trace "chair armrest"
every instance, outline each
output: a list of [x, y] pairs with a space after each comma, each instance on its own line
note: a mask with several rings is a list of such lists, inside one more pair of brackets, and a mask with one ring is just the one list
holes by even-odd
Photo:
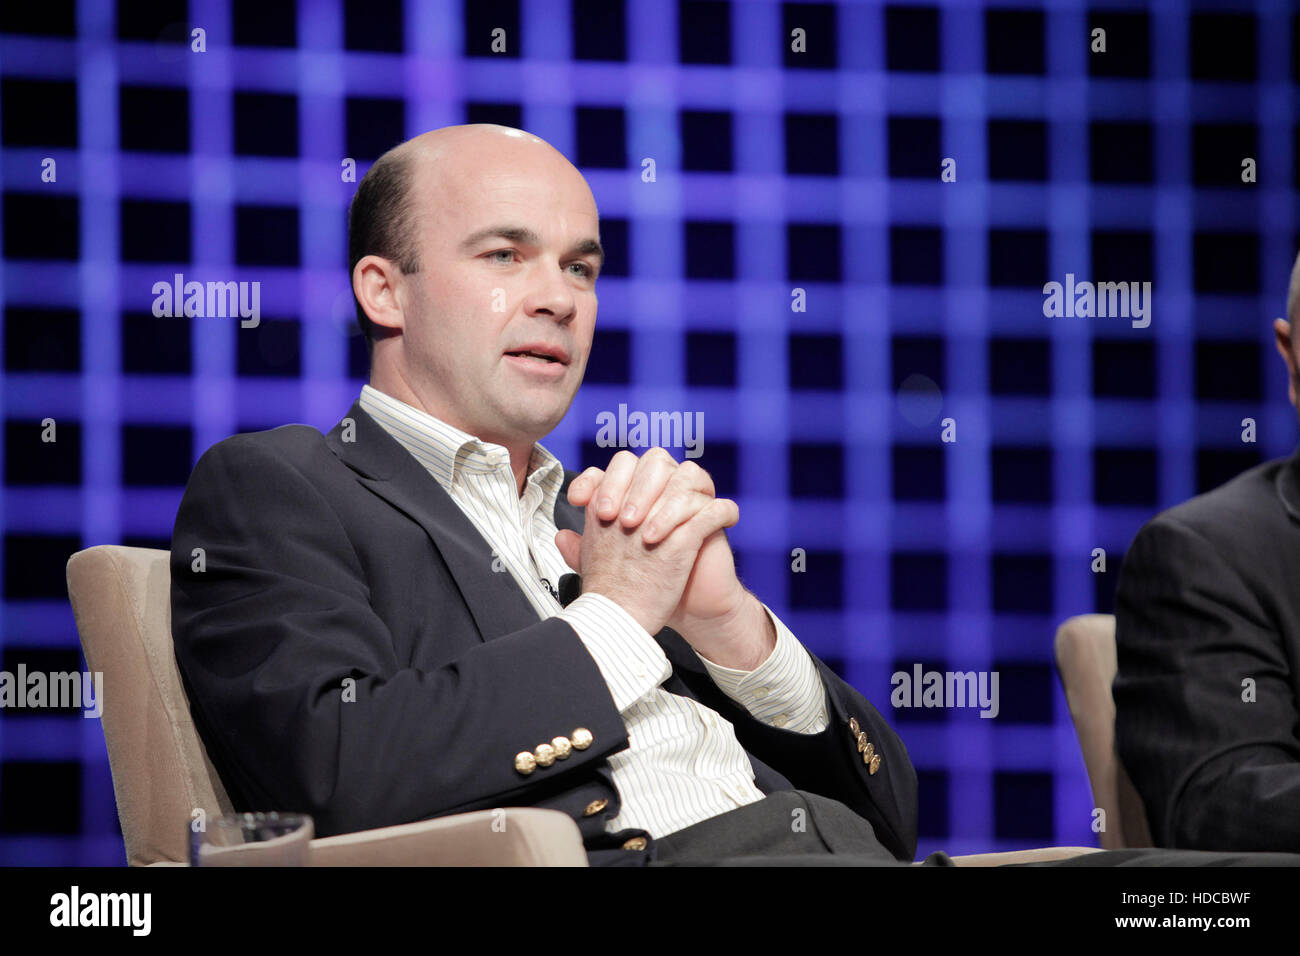
[[1002, 852], [995, 852], [951, 857], [956, 866], [971, 867], [991, 867], [1004, 865], [1054, 861], [1096, 852], [1101, 852], [1099, 848], [1091, 847], [1048, 847]]
[[588, 861], [580, 832], [574, 820], [560, 811], [528, 807], [510, 807], [461, 814], [313, 840], [310, 845], [310, 866], [588, 866]]
[[[512, 807], [461, 814], [311, 840], [309, 844], [309, 866], [589, 866], [581, 835], [575, 822], [561, 811], [526, 807]], [[268, 856], [274, 849], [267, 844], [249, 844], [223, 851], [213, 864], [224, 866], [276, 865]], [[186, 862], [160, 861], [149, 866], [188, 866]]]

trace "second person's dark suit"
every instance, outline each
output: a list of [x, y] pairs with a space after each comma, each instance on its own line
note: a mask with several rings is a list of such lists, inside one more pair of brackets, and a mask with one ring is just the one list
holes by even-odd
[[1118, 671], [1113, 687], [1116, 709], [1116, 743], [1120, 759], [1144, 801], [1154, 840], [1160, 846], [1207, 850], [1300, 852], [1300, 455], [1256, 466], [1220, 487], [1160, 514], [1140, 531], [1125, 557], [1116, 600]]

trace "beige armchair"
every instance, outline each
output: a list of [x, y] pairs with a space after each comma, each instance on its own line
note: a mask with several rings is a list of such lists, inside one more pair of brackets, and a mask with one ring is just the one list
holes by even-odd
[[1088, 614], [1068, 618], [1058, 629], [1055, 639], [1055, 653], [1059, 674], [1082, 751], [1096, 806], [1105, 811], [1105, 828], [1100, 835], [1103, 849], [1144, 848], [1153, 845], [1142, 801], [1120, 761], [1115, 749], [1115, 707], [1111, 689], [1117, 670], [1115, 619], [1112, 615]]
[[[169, 553], [163, 550], [101, 545], [72, 555], [67, 568], [68, 589], [89, 670], [104, 673], [103, 725], [128, 864], [132, 865], [185, 864], [189, 858], [190, 827], [198, 809], [210, 818], [235, 811], [196, 731], [175, 660], [171, 636]], [[577, 824], [559, 811], [512, 807], [499, 812], [488, 810], [312, 840], [308, 857], [315, 866], [482, 865], [586, 866], [587, 861]], [[256, 863], [256, 851], [240, 854], [249, 864]]]
[[[68, 590], [88, 667], [104, 674], [103, 726], [129, 865], [186, 865], [195, 810], [210, 817], [235, 811], [195, 729], [174, 657], [171, 632], [169, 554], [161, 550], [104, 545], [74, 553], [67, 565]], [[468, 813], [311, 840], [308, 859], [313, 866], [586, 866], [587, 860], [577, 823], [559, 811], [515, 807]], [[1096, 849], [1055, 847], [953, 858], [960, 865], [983, 866], [1061, 858]], [[237, 853], [239, 863], [256, 864], [257, 850]]]

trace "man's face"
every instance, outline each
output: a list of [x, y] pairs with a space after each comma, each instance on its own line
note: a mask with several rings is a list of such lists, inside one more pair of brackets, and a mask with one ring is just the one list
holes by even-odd
[[[414, 389], [430, 413], [486, 441], [502, 444], [536, 441], [554, 429], [566, 413], [584, 376], [597, 313], [596, 279], [601, 263], [596, 205], [584, 180], [560, 155], [544, 145], [497, 135], [486, 142], [452, 147], [438, 159], [434, 176], [427, 156], [417, 156], [412, 187], [420, 272], [404, 277], [403, 294], [405, 364]], [[549, 358], [532, 357], [524, 352], [549, 353]]]

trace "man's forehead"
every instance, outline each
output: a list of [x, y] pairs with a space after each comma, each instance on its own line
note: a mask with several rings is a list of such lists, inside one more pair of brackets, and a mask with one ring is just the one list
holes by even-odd
[[423, 213], [448, 232], [443, 238], [457, 245], [509, 229], [530, 234], [504, 237], [535, 243], [557, 242], [566, 243], [581, 239], [598, 237], [598, 214], [595, 204], [584, 184], [579, 188], [557, 189], [546, 180], [527, 175], [496, 175], [480, 173], [467, 180], [456, 181], [431, 177], [417, 195]]
[[590, 190], [584, 177], [563, 155], [542, 140], [532, 137], [526, 139], [511, 137], [498, 133], [483, 133], [479, 135], [467, 135], [442, 141], [418, 138], [403, 145], [401, 149], [410, 150], [415, 177], [431, 188], [455, 191], [470, 196], [483, 191], [499, 191], [539, 189], [551, 194], [559, 192], [590, 200]]
[[533, 246], [560, 245], [569, 246], [583, 241], [599, 239], [599, 224], [594, 208], [589, 211], [562, 210], [543, 202], [520, 203], [499, 203], [483, 202], [459, 204], [430, 209], [445, 241], [466, 251], [496, 240]]

